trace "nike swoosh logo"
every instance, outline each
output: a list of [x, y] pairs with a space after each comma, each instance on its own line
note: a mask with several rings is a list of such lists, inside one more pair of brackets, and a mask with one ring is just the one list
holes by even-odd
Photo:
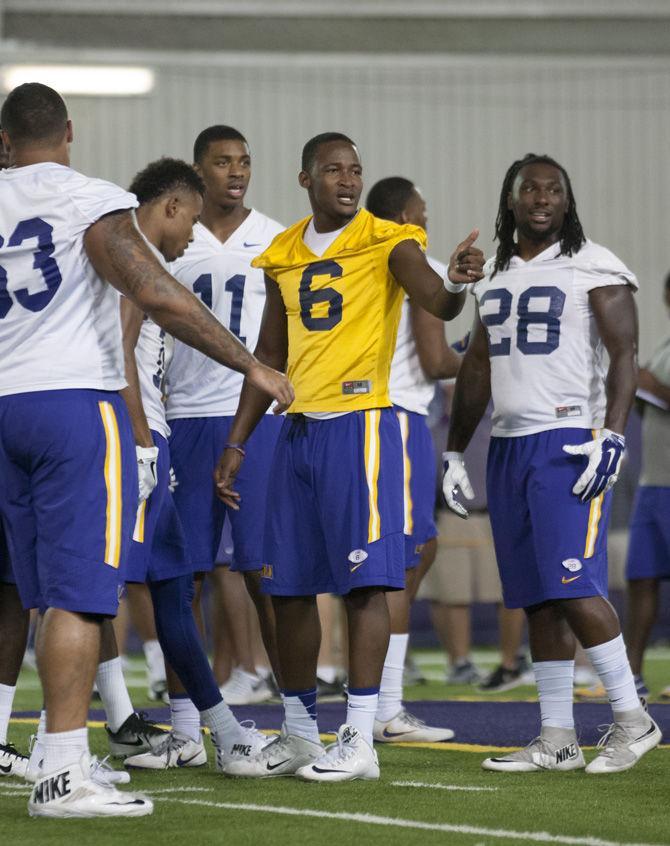
[[564, 576], [563, 575], [562, 580], [561, 580], [563, 584], [568, 584], [580, 578], [581, 574], [576, 576], [568, 578]]
[[316, 766], [312, 766], [312, 770], [317, 773], [339, 773], [343, 772], [343, 770], [333, 769], [326, 769], [320, 768]]
[[651, 725], [649, 729], [643, 734], [636, 738], [633, 742], [637, 742], [654, 733], [655, 731], [655, 726]]
[[616, 452], [614, 448], [608, 448], [607, 451], [608, 452], [610, 457], [609, 458], [608, 465], [606, 471], [607, 472], [608, 472], [612, 464], [613, 459], [617, 458], [616, 457]]
[[243, 242], [243, 246], [246, 248], [249, 248], [259, 246], [262, 244], [258, 243], [251, 243]]
[[178, 758], [177, 763], [178, 767], [182, 767], [187, 765], [196, 758], [199, 754], [199, 752], [197, 752], [189, 758], [185, 760], [180, 757]]
[[353, 573], [362, 566], [365, 562], [366, 561], [361, 561], [361, 562], [354, 564], [350, 566], [350, 573]]
[[0, 766], [0, 771], [1, 771], [6, 774], [10, 774], [12, 770], [12, 766], [11, 764], [7, 766], [1, 765]]
[[268, 771], [271, 771], [277, 768], [290, 761], [290, 759], [286, 759], [282, 761], [275, 764], [271, 764], [268, 762], [266, 766]]
[[390, 732], [386, 729], [384, 729], [382, 733], [384, 737], [389, 738], [389, 739], [402, 736], [407, 734], [407, 732], [403, 732], [397, 733]]

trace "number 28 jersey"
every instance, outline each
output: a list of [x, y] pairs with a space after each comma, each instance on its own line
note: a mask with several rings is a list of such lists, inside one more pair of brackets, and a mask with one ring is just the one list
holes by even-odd
[[606, 354], [589, 301], [589, 291], [602, 286], [628, 285], [637, 290], [637, 278], [617, 257], [604, 247], [589, 241], [573, 256], [561, 255], [558, 243], [527, 262], [516, 256], [512, 258], [508, 269], [491, 277], [494, 261], [487, 262], [484, 278], [474, 286], [480, 317], [488, 333], [493, 407], [492, 436], [504, 437], [528, 435], [555, 428], [599, 428], [603, 427], [606, 408], [605, 382]]
[[[254, 209], [224, 243], [200, 223], [194, 227], [194, 239], [183, 256], [169, 267], [173, 275], [207, 305], [227, 328], [253, 352], [257, 342], [265, 303], [265, 285], [263, 273], [251, 267], [251, 261], [263, 251], [284, 226]], [[167, 419], [199, 417], [232, 416], [236, 413], [243, 380], [242, 375], [221, 365], [179, 341], [175, 341], [173, 359], [167, 371]]]
[[80, 389], [117, 390], [125, 386], [118, 292], [96, 274], [85, 252], [83, 240], [88, 227], [109, 212], [137, 207], [135, 196], [108, 182], [87, 177], [63, 165], [47, 162], [0, 171], [0, 374], [0, 395], [59, 389]]
[[295, 399], [290, 412], [346, 412], [389, 406], [389, 375], [397, 334], [404, 292], [389, 270], [389, 256], [396, 245], [405, 240], [416, 240], [423, 249], [426, 243], [426, 231], [416, 226], [399, 224], [378, 218], [361, 208], [352, 220], [319, 258], [310, 251], [302, 238], [311, 218], [303, 219], [282, 233], [254, 263], [277, 282], [286, 309], [288, 325], [288, 376], [295, 390]]

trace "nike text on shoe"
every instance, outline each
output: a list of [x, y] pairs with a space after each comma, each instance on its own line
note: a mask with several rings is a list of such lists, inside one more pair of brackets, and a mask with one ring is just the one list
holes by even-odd
[[25, 777], [28, 766], [29, 758], [21, 753], [11, 744], [0, 745], [0, 777], [5, 776], [12, 776]]
[[112, 732], [107, 725], [105, 728], [108, 735], [111, 755], [115, 757], [125, 757], [153, 750], [164, 741], [168, 732], [160, 728], [153, 722], [147, 719], [147, 715], [143, 712], [138, 712], [130, 715], [117, 732]]
[[500, 757], [488, 758], [482, 762], [482, 767], [487, 770], [503, 772], [536, 772], [550, 770], [568, 771], [585, 767], [585, 761], [574, 731], [558, 729], [548, 729], [523, 749]]
[[344, 725], [339, 728], [336, 742], [327, 747], [324, 754], [316, 760], [296, 770], [296, 776], [304, 780], [324, 782], [339, 782], [357, 779], [368, 780], [377, 780], [380, 774], [377, 754], [354, 726]]
[[599, 755], [586, 766], [586, 774], [606, 774], [624, 771], [632, 768], [643, 755], [661, 743], [662, 734], [657, 724], [645, 714], [646, 720], [639, 725], [612, 723], [598, 743]]
[[227, 773], [228, 764], [235, 761], [249, 760], [256, 756], [266, 747], [274, 741], [274, 736], [269, 737], [257, 729], [253, 721], [249, 720], [240, 723], [237, 737], [222, 745], [212, 737], [216, 752], [215, 767], [217, 771]]
[[322, 757], [324, 752], [322, 745], [298, 736], [287, 734], [286, 727], [282, 726], [281, 734], [273, 740], [255, 755], [228, 761], [222, 770], [227, 776], [258, 778], [263, 778], [294, 775], [298, 769]]
[[454, 736], [454, 732], [448, 728], [441, 728], [429, 726], [421, 720], [410, 714], [403, 708], [392, 720], [385, 722], [375, 720], [373, 736], [375, 741], [387, 743], [410, 742], [443, 742], [451, 740]]
[[202, 739], [197, 742], [178, 732], [173, 731], [168, 734], [163, 742], [152, 751], [128, 757], [124, 762], [124, 766], [128, 768], [163, 770], [162, 769], [204, 766], [207, 762], [207, 755]]
[[87, 753], [83, 753], [79, 762], [60, 769], [49, 774], [41, 772], [33, 788], [28, 804], [29, 816], [41, 816], [55, 818], [82, 818], [115, 816], [136, 817], [152, 814], [153, 802], [142, 794], [118, 791], [114, 786], [105, 786], [95, 781], [91, 776], [91, 762]]

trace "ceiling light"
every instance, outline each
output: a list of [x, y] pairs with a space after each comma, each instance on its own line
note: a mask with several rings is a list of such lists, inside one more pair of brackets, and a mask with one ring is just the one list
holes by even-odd
[[98, 96], [136, 96], [151, 93], [155, 83], [155, 73], [148, 68], [123, 66], [47, 65], [13, 65], [0, 67], [0, 80], [3, 90], [7, 93], [17, 86], [27, 82], [40, 82], [53, 88], [63, 95]]

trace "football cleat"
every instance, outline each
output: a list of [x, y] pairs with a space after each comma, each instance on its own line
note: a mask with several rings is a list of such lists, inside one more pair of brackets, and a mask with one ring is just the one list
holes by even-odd
[[231, 762], [249, 760], [258, 754], [266, 747], [274, 741], [275, 736], [267, 736], [257, 729], [253, 720], [240, 722], [238, 736], [233, 741], [230, 737], [222, 744], [218, 738], [212, 737], [216, 752], [215, 767], [217, 771], [228, 773], [227, 767]]
[[534, 684], [534, 675], [524, 655], [518, 657], [517, 665], [512, 669], [505, 668], [502, 664], [498, 666], [478, 688], [480, 692], [487, 693], [493, 693], [504, 692], [526, 684]]
[[207, 754], [201, 737], [198, 741], [194, 741], [190, 738], [173, 730], [169, 733], [164, 741], [158, 746], [153, 751], [131, 756], [125, 759], [124, 766], [129, 768], [148, 769], [163, 769], [204, 766], [207, 762]]
[[263, 778], [294, 775], [299, 768], [322, 757], [325, 748], [320, 744], [301, 737], [288, 734], [284, 724], [279, 735], [274, 738], [255, 754], [227, 761], [222, 770], [227, 776], [257, 778]]
[[600, 681], [588, 687], [576, 687], [574, 691], [575, 698], [579, 701], [602, 702], [608, 702], [609, 700], [606, 690]]
[[482, 677], [479, 670], [471, 660], [461, 660], [452, 666], [447, 675], [446, 684], [474, 684], [480, 682]]
[[220, 689], [222, 697], [227, 705], [236, 705], [257, 704], [271, 699], [274, 695], [273, 689], [264, 678], [248, 673], [238, 667], [233, 670], [229, 679]]
[[116, 732], [112, 732], [106, 724], [105, 729], [108, 735], [111, 756], [116, 757], [125, 757], [153, 750], [164, 741], [168, 732], [160, 728], [153, 722], [148, 720], [145, 712], [132, 713]]
[[367, 780], [377, 780], [380, 774], [377, 754], [356, 728], [349, 725], [344, 725], [339, 728], [336, 742], [328, 746], [319, 758], [299, 768], [295, 773], [298, 778], [309, 781], [330, 782], [340, 782], [358, 779]]
[[5, 776], [14, 776], [25, 777], [28, 767], [29, 757], [22, 754], [11, 744], [0, 744], [0, 777]]
[[375, 741], [387, 743], [412, 742], [422, 742], [433, 743], [449, 741], [454, 738], [454, 731], [448, 728], [429, 727], [425, 722], [410, 714], [403, 708], [394, 718], [387, 722], [383, 722], [375, 719], [373, 736]]
[[33, 817], [70, 818], [74, 817], [83, 818], [115, 816], [132, 817], [144, 816], [153, 813], [153, 803], [149, 798], [141, 794], [121, 791], [110, 785], [104, 785], [94, 780], [91, 773], [94, 767], [88, 753], [84, 752], [79, 761], [48, 774], [40, 772], [33, 788], [28, 804], [29, 815]]
[[521, 750], [499, 757], [486, 758], [482, 763], [482, 767], [487, 770], [502, 772], [536, 772], [550, 770], [568, 771], [585, 767], [585, 761], [574, 730], [550, 728], [543, 731], [540, 737], [535, 738], [531, 743]]
[[600, 751], [597, 757], [586, 766], [586, 774], [604, 774], [624, 771], [632, 768], [643, 755], [658, 745], [662, 739], [662, 734], [656, 722], [645, 714], [646, 719], [637, 725], [628, 723], [612, 723], [596, 746]]

